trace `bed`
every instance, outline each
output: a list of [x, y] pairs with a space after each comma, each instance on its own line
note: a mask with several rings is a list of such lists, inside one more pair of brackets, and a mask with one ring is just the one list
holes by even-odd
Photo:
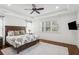
[[7, 44], [14, 48], [17, 52], [18, 53], [23, 50], [32, 46], [38, 43], [39, 42], [38, 35], [36, 35], [32, 33], [26, 33], [26, 28], [22, 26], [5, 26], [5, 38], [6, 36], [5, 40], [6, 44]]

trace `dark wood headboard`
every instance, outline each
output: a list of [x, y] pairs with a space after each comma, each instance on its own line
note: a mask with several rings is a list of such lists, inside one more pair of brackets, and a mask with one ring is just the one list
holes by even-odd
[[5, 36], [7, 36], [8, 32], [8, 31], [12, 31], [23, 30], [26, 32], [26, 27], [24, 26], [5, 26]]

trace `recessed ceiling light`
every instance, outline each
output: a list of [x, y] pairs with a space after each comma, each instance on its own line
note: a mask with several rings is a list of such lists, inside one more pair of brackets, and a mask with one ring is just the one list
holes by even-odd
[[56, 6], [56, 9], [59, 9], [59, 6]]

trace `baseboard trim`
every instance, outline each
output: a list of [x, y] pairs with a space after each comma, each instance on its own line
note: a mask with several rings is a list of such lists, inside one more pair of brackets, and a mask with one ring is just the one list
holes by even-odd
[[65, 43], [57, 42], [49, 40], [44, 39], [40, 39], [40, 42], [43, 42], [56, 45], [63, 46], [63, 47], [67, 47], [69, 52], [69, 55], [79, 55], [79, 50], [77, 46], [75, 45]]

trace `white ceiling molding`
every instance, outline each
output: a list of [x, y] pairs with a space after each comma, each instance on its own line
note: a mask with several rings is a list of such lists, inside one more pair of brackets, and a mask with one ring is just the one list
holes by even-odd
[[[27, 3], [26, 6], [22, 4], [20, 4], [18, 5], [18, 4], [10, 6], [4, 4], [3, 5], [0, 5], [1, 6], [4, 7], [6, 9], [14, 13], [20, 15], [20, 16], [29, 17], [29, 18], [39, 17], [42, 16], [42, 14], [44, 15], [49, 14], [51, 11], [50, 10], [52, 10], [54, 14], [55, 13], [55, 10], [57, 12], [58, 10], [56, 10], [56, 5], [59, 7], [59, 5], [56, 4], [56, 5], [53, 5], [53, 4], [50, 5], [50, 4], [44, 4], [44, 6], [43, 6], [43, 4], [39, 4], [37, 6], [41, 6], [42, 7], [43, 6], [45, 8], [45, 11], [44, 12], [42, 12], [42, 14], [39, 15], [35, 13], [35, 14], [28, 14], [28, 11], [25, 13], [25, 11], [22, 9], [27, 8]], [[28, 7], [30, 7], [31, 8], [31, 4], [28, 5]], [[64, 6], [65, 8], [66, 6]], [[62, 10], [63, 8], [61, 8]], [[22, 13], [22, 11], [24, 12]], [[52, 8], [52, 7], [54, 7]], [[53, 8], [55, 8], [53, 9]], [[61, 6], [61, 5], [60, 5]], [[63, 5], [62, 6], [63, 6]], [[59, 9], [60, 9], [60, 8]], [[35, 14], [36, 14], [36, 15]]]
[[43, 14], [39, 16], [34, 17], [34, 19], [45, 17], [53, 16], [54, 14], [54, 16], [58, 14], [60, 14], [64, 12], [65, 12], [69, 11], [67, 9], [63, 9], [58, 11], [47, 13]]
[[5, 16], [5, 14], [4, 13], [0, 11], [0, 15]]
[[23, 14], [18, 12], [5, 7], [6, 6], [0, 6], [0, 12], [6, 15], [10, 15], [18, 17], [23, 19], [27, 18], [25, 19], [33, 18], [31, 17], [26, 15], [26, 16]]
[[[6, 15], [10, 15], [15, 16], [21, 18], [25, 20], [27, 19], [28, 20], [33, 20], [31, 21], [35, 20], [48, 17], [52, 16], [56, 16], [57, 15], [69, 13], [74, 12], [79, 10], [78, 6], [79, 6], [79, 5], [73, 5], [74, 4], [70, 5], [71, 4], [63, 5], [65, 4], [58, 5], [56, 4], [57, 5], [51, 4], [52, 5], [47, 4], [49, 5], [45, 4], [43, 6], [45, 8], [45, 12], [44, 10], [42, 14], [42, 11], [40, 15], [38, 15], [35, 13], [37, 15], [32, 14], [32, 15], [27, 12], [29, 11], [26, 12], [22, 9], [27, 8], [31, 8], [31, 4], [21, 4], [17, 5], [19, 4], [9, 6], [6, 4], [7, 5], [4, 4], [2, 5], [0, 5], [0, 12], [4, 13]], [[56, 7], [57, 6], [60, 8], [56, 9]], [[36, 5], [38, 6], [42, 6], [42, 3], [41, 5]]]
[[[54, 17], [60, 15], [71, 14], [72, 13], [77, 14], [77, 12], [75, 11], [70, 11], [72, 12], [68, 11], [64, 11], [62, 12], [61, 12], [53, 14], [54, 13], [50, 14], [49, 14], [45, 16], [36, 18], [32, 21], [36, 21], [40, 19], [41, 21], [41, 19], [45, 19], [49, 17]], [[77, 18], [78, 17], [74, 18], [77, 19]]]

